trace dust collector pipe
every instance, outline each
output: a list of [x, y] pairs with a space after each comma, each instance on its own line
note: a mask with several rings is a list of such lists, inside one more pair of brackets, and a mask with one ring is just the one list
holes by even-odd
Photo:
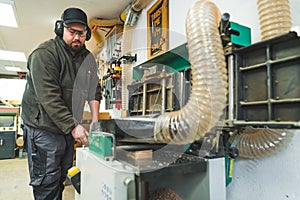
[[259, 17], [260, 24], [261, 38], [263, 40], [269, 39], [282, 34], [288, 33], [290, 30], [292, 25], [290, 11], [289, 0], [257, 0], [257, 6]]
[[[293, 135], [285, 130], [281, 129], [271, 129], [267, 128], [255, 129], [249, 129], [251, 128], [241, 131], [241, 136], [236, 146], [239, 151], [239, 156], [245, 158], [262, 158], [273, 154], [278, 152], [284, 148], [290, 141]], [[239, 133], [235, 132], [233, 137], [230, 138], [229, 142], [233, 143], [234, 136]]]
[[218, 26], [221, 16], [219, 10], [214, 3], [208, 0], [201, 0], [193, 4], [189, 9], [186, 20], [187, 46], [188, 44], [189, 60], [191, 65], [192, 81], [192, 88], [190, 97], [187, 103], [181, 110], [167, 113], [159, 116], [155, 123], [154, 132], [154, 137], [157, 142], [184, 144], [198, 140], [213, 128], [220, 119], [226, 106], [227, 94], [227, 78], [225, 58], [220, 35], [218, 30]]
[[[127, 87], [131, 82], [132, 63], [129, 61], [122, 61], [121, 65], [122, 69], [122, 75], [121, 73], [122, 83], [122, 112], [121, 117], [127, 117], [128, 115], [129, 93]], [[132, 33], [133, 27], [132, 27], [128, 25], [124, 25], [123, 31], [122, 46], [122, 51], [123, 55], [131, 55], [132, 49], [133, 34]]]

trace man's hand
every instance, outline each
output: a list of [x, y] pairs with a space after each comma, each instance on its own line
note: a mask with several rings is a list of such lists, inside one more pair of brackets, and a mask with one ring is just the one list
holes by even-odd
[[72, 131], [71, 133], [73, 137], [75, 140], [76, 141], [81, 142], [83, 145], [88, 146], [88, 137], [89, 133], [88, 132], [83, 126], [79, 125], [77, 125]]

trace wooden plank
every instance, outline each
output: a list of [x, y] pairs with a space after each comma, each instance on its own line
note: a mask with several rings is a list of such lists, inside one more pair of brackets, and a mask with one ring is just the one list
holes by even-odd
[[[109, 112], [99, 112], [98, 116], [99, 120], [107, 120], [111, 119], [111, 117]], [[82, 120], [84, 121], [88, 121], [92, 120], [91, 112], [85, 111], [83, 113]]]
[[152, 158], [152, 152], [153, 154], [152, 150], [140, 150], [138, 151], [133, 151], [128, 153], [128, 157], [132, 158], [133, 159], [147, 159]]

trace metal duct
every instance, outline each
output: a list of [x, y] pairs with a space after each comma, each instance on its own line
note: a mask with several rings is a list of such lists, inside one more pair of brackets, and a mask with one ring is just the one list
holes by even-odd
[[290, 11], [289, 0], [257, 0], [257, 5], [260, 23], [261, 37], [262, 41], [263, 40], [269, 39], [282, 34], [287, 33], [290, 31], [292, 25]]
[[166, 113], [158, 117], [155, 124], [154, 133], [155, 140], [166, 143], [186, 144], [198, 140], [213, 128], [220, 119], [226, 106], [227, 94], [227, 78], [225, 58], [220, 35], [218, 30], [218, 26], [221, 16], [219, 10], [214, 3], [208, 0], [204, 0], [195, 2], [190, 8], [186, 20], [186, 26], [188, 50], [192, 76], [192, 88], [190, 97], [187, 103], [181, 110], [173, 112]]

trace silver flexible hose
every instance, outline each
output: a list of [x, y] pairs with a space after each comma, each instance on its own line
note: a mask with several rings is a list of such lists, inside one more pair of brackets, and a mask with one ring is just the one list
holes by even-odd
[[213, 128], [220, 119], [226, 106], [227, 94], [227, 78], [225, 58], [218, 27], [221, 15], [219, 10], [214, 3], [208, 0], [204, 0], [195, 2], [190, 8], [186, 20], [186, 25], [187, 41], [192, 77], [192, 88], [190, 97], [187, 103], [181, 110], [172, 112], [166, 113], [158, 117], [155, 124], [154, 131], [154, 137], [156, 141], [167, 143], [185, 144], [198, 140]]

